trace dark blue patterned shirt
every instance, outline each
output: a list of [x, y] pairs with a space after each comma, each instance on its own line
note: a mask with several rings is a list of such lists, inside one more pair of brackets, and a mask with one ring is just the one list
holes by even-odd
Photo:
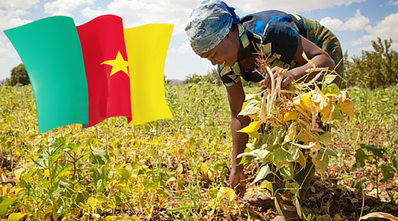
[[269, 11], [265, 11], [253, 14], [243, 17], [238, 25], [238, 31], [241, 43], [238, 55], [238, 60], [232, 67], [226, 67], [218, 66], [218, 71], [222, 80], [227, 87], [235, 84], [240, 81], [240, 75], [246, 80], [251, 80], [247, 72], [251, 72], [254, 70], [244, 70], [239, 61], [250, 57], [261, 50], [265, 54], [268, 56], [268, 61], [272, 67], [277, 66], [284, 68], [292, 68], [299, 65], [293, 60], [298, 44], [300, 36], [306, 37], [307, 31], [300, 16], [286, 13], [281, 11], [273, 10]]

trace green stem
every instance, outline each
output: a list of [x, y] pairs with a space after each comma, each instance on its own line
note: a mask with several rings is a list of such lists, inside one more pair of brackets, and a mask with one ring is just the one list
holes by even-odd
[[376, 183], [377, 195], [377, 199], [380, 200], [379, 195], [379, 172], [380, 174], [379, 170], [379, 166], [377, 162], [378, 162], [377, 157], [376, 160]]

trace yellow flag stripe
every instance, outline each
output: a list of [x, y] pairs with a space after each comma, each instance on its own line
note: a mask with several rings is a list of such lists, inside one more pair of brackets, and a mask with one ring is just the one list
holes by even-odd
[[157, 120], [162, 119], [172, 118], [172, 114], [166, 102], [164, 88], [164, 65], [168, 47], [172, 33], [173, 25], [165, 24], [151, 24], [132, 28], [124, 29], [125, 41], [129, 66], [131, 94], [132, 121], [129, 123], [135, 125]]

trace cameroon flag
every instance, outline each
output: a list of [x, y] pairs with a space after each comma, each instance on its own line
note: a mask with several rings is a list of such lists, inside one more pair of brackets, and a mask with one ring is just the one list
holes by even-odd
[[4, 31], [7, 36], [17, 51], [28, 73], [34, 92], [37, 110], [39, 129], [39, 134], [54, 128], [70, 124], [81, 124], [85, 127], [93, 126], [110, 117], [119, 116], [125, 116], [130, 124], [134, 125], [161, 119], [171, 118], [172, 114], [166, 102], [164, 90], [164, 64], [168, 46], [171, 36], [173, 25], [165, 24], [153, 24], [132, 28], [125, 29], [121, 18], [114, 15], [106, 15], [95, 18], [84, 25], [76, 26], [72, 18], [63, 16], [56, 16], [47, 18]]

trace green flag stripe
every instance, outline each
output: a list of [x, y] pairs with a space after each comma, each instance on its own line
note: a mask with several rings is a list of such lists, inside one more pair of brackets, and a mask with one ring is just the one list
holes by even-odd
[[35, 97], [38, 116], [39, 134], [57, 127], [70, 124], [81, 123], [85, 127], [88, 123], [88, 100], [87, 83], [85, 73], [83, 57], [79, 39], [73, 19], [69, 17], [60, 16], [56, 16], [36, 21], [22, 26], [4, 31], [4, 32], [12, 43], [20, 56], [28, 72], [29, 77], [31, 81]]

